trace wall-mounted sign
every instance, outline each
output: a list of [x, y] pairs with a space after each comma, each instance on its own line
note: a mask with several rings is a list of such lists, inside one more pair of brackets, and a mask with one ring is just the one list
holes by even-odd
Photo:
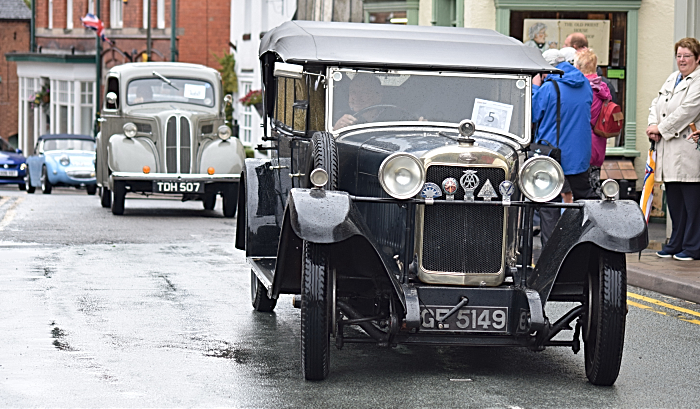
[[580, 32], [586, 35], [589, 44], [589, 48], [592, 48], [598, 58], [598, 65], [608, 65], [609, 44], [610, 32], [610, 20], [573, 20], [551, 19], [524, 19], [524, 26], [523, 39], [525, 44], [539, 49], [543, 52], [548, 49], [553, 48], [559, 49], [564, 47], [565, 40], [568, 35], [575, 32]]

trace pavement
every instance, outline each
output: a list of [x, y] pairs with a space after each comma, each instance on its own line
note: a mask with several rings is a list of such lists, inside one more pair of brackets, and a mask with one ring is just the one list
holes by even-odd
[[700, 303], [700, 260], [686, 261], [679, 261], [672, 258], [660, 258], [655, 254], [666, 243], [666, 225], [662, 223], [649, 223], [649, 247], [641, 252], [641, 256], [637, 253], [627, 255], [627, 276], [629, 285], [640, 287], [685, 300]]

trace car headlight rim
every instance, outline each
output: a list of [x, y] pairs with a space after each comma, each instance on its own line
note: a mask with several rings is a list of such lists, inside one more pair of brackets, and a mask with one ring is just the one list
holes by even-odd
[[[398, 152], [387, 156], [380, 166], [378, 176], [380, 184], [385, 192], [396, 199], [408, 199], [414, 197], [419, 193], [425, 182], [425, 170], [420, 159], [410, 153]], [[397, 180], [400, 178], [404, 180]]]
[[619, 196], [620, 187], [619, 189], [619, 183], [613, 179], [607, 179], [601, 183], [601, 192], [603, 199], [608, 200], [616, 200], [614, 199]]
[[128, 122], [123, 125], [123, 131], [125, 136], [129, 138], [132, 138], [136, 136], [138, 129], [136, 125], [132, 122]]
[[[548, 156], [536, 156], [525, 161], [519, 172], [518, 184], [522, 193], [530, 200], [534, 202], [541, 203], [549, 202], [560, 194], [564, 185], [565, 177], [560, 164], [555, 160]], [[542, 166], [555, 173], [554, 178], [556, 183], [547, 194], [539, 196], [532, 191], [527, 184], [529, 181], [527, 172], [537, 165]], [[550, 172], [546, 176], [553, 176]], [[531, 183], [535, 186], [535, 181]]]
[[227, 140], [231, 137], [232, 133], [230, 128], [226, 125], [221, 125], [217, 130], [217, 134], [219, 138], [223, 140]]
[[59, 158], [59, 162], [62, 166], [66, 166], [70, 165], [70, 158], [66, 155], [64, 155]]

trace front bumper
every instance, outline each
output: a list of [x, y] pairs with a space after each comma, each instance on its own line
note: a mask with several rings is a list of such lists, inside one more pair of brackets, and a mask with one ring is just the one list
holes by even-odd
[[[183, 174], [161, 173], [151, 173], [147, 174], [136, 172], [113, 172], [109, 178], [109, 185], [110, 189], [114, 189], [115, 182], [122, 182], [128, 187], [129, 191], [147, 192], [154, 193], [153, 185], [158, 183], [169, 184], [190, 183], [198, 183], [204, 186], [212, 185], [216, 185], [220, 187], [226, 185], [237, 184], [240, 180], [240, 174], [218, 174], [213, 175], [203, 174]], [[167, 194], [180, 194], [185, 193], [180, 191], [175, 191], [171, 192], [156, 192]]]

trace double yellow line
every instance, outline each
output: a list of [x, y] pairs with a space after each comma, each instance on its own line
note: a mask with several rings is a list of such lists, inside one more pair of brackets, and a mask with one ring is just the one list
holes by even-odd
[[630, 292], [627, 292], [628, 299], [626, 304], [639, 308], [663, 315], [669, 315], [668, 313], [657, 309], [652, 306], [643, 304], [631, 300], [628, 298], [633, 298], [644, 302], [676, 311], [692, 317], [699, 317], [697, 318], [674, 317], [681, 320], [698, 325], [700, 325], [700, 312], [680, 307], [660, 301], [655, 299]]

